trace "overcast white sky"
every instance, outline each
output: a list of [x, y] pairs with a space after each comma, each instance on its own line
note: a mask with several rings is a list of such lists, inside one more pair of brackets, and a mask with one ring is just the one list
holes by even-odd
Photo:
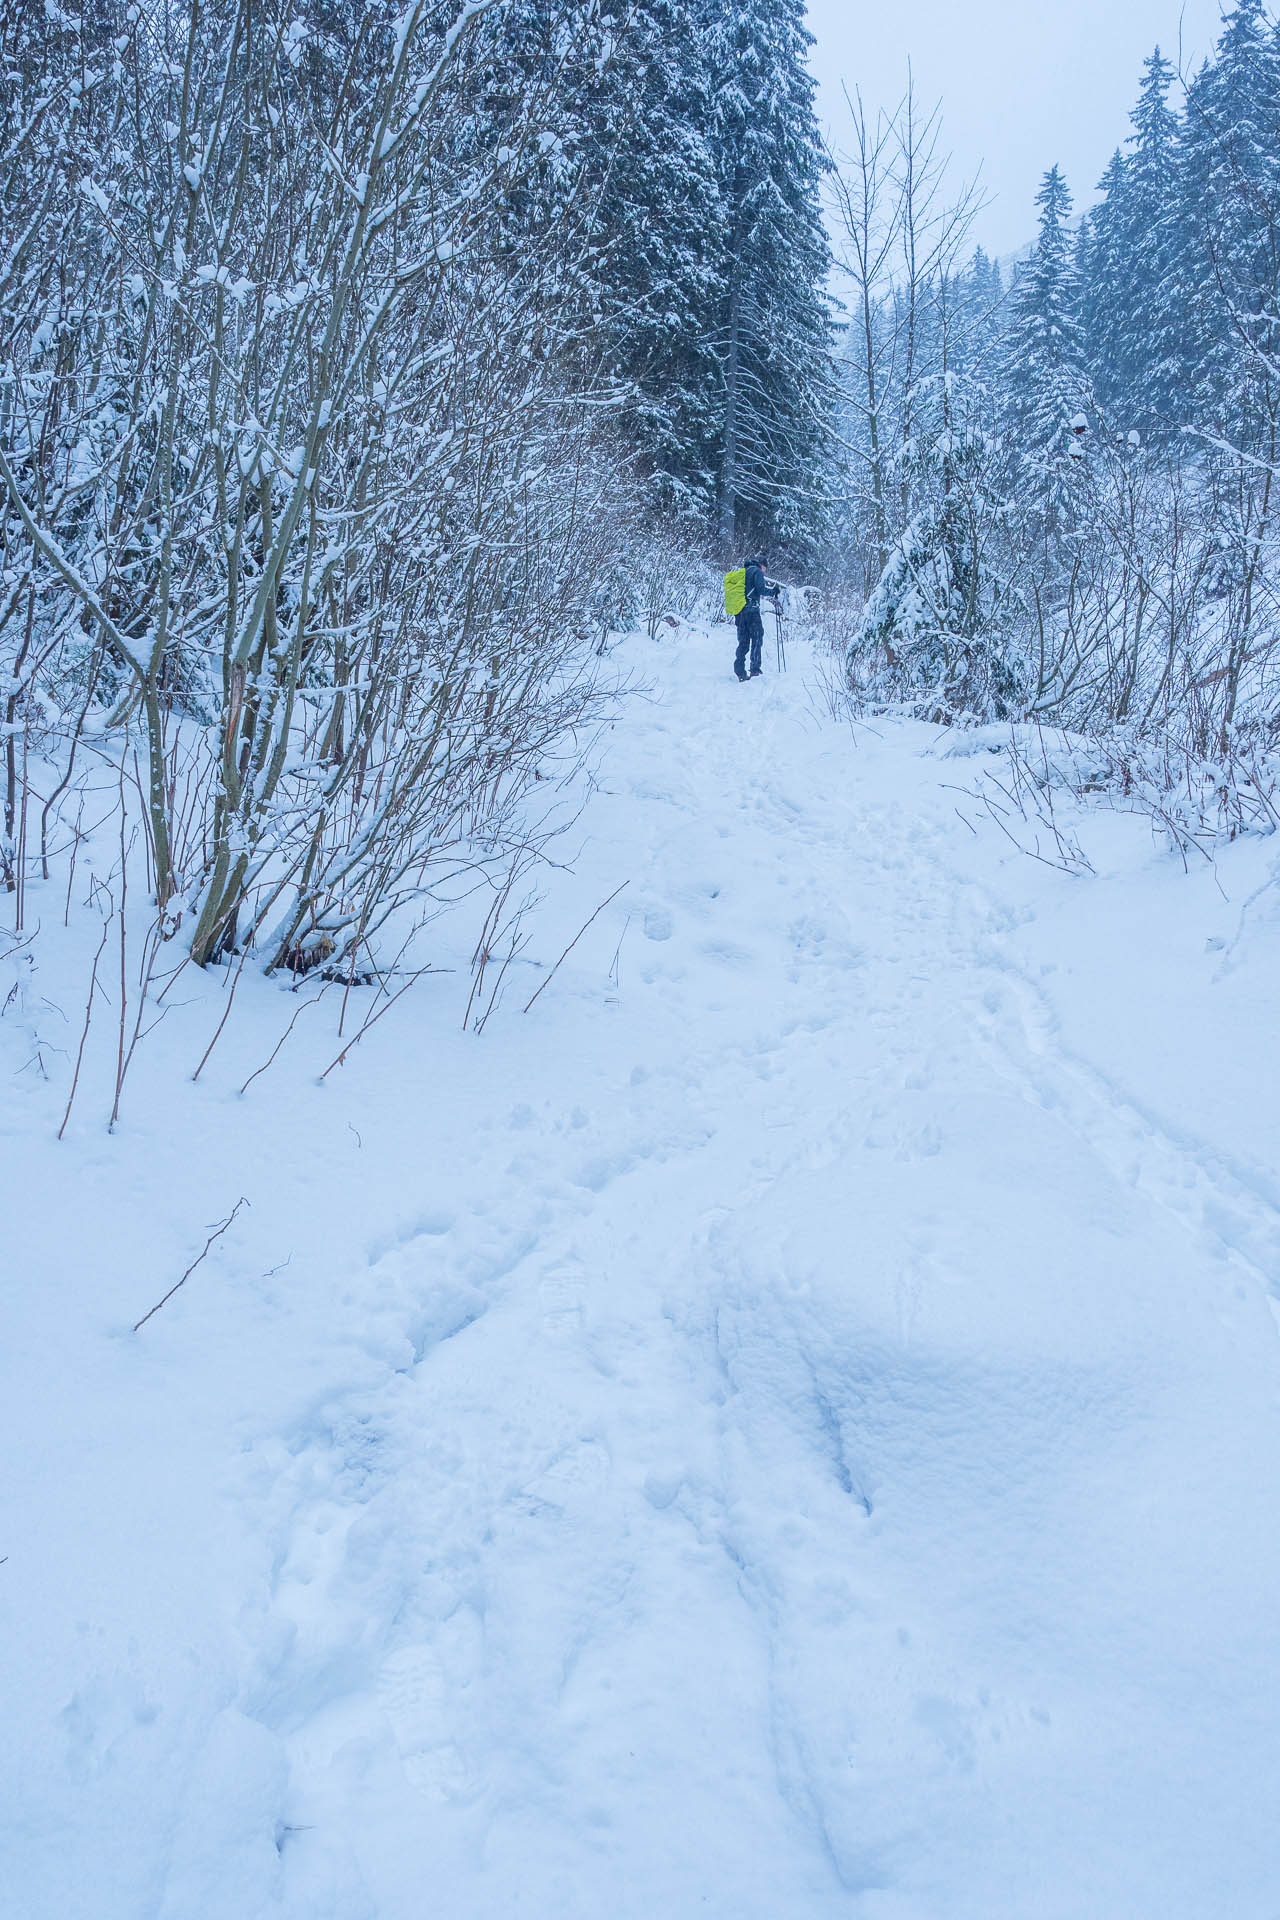
[[868, 106], [892, 106], [901, 95], [910, 59], [920, 99], [943, 104], [945, 145], [954, 156], [957, 175], [970, 175], [980, 166], [993, 203], [981, 217], [974, 237], [997, 255], [1012, 252], [1034, 236], [1034, 196], [1041, 174], [1055, 162], [1062, 166], [1080, 208], [1087, 204], [1112, 152], [1129, 131], [1128, 116], [1140, 83], [1142, 62], [1156, 44], [1173, 60], [1194, 66], [1211, 50], [1219, 30], [1219, 0], [1011, 0], [808, 0], [809, 28], [817, 38], [813, 64], [820, 83], [818, 111], [837, 141], [846, 118], [840, 82], [859, 87]]

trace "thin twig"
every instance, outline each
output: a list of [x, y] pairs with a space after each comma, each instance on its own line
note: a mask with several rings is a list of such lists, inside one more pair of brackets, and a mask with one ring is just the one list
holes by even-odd
[[482, 1034], [489, 1018], [496, 1006], [508, 968], [528, 944], [530, 936], [526, 934], [523, 938], [517, 941], [513, 934], [511, 945], [503, 961], [485, 1011], [474, 1024], [473, 1031], [477, 1034]]
[[128, 848], [125, 839], [127, 818], [122, 769], [120, 784], [121, 899], [120, 904], [120, 1002], [115, 1093], [108, 1131], [113, 1133], [117, 1122], [125, 1069], [125, 1038], [127, 1018], [127, 927], [126, 917]]
[[229, 1216], [212, 1230], [201, 1251], [175, 1284], [132, 1328], [135, 1333], [181, 1288], [203, 1260], [216, 1240], [231, 1226], [241, 1209], [251, 1204], [241, 1195]]
[[62, 1140], [77, 1090], [83, 1055], [91, 1020], [94, 997], [97, 986], [97, 971], [110, 929], [110, 916], [104, 921], [102, 935], [93, 964], [84, 1020], [68, 1102], [56, 1138]]
[[608, 976], [615, 986], [620, 990], [620, 958], [623, 945], [633, 917], [628, 914], [612, 961]]
[[115, 1107], [112, 1117], [113, 1128], [118, 1115], [121, 1092], [139, 1040], [151, 1032], [170, 1010], [162, 1007], [156, 1020], [144, 1029], [142, 1024], [146, 1009], [146, 995], [151, 979], [162, 936], [161, 922], [157, 921], [148, 931], [143, 944], [143, 964], [140, 970], [140, 990], [132, 1037], [120, 1068]]
[[221, 1035], [230, 1014], [236, 991], [249, 949], [246, 943], [227, 993], [226, 1005], [212, 1037], [197, 1067], [191, 1076], [193, 1083], [198, 1080], [200, 1074]]
[[411, 974], [394, 994], [390, 995], [376, 1011], [371, 1011], [353, 1037], [319, 1077], [322, 1082], [334, 1068], [345, 1063], [346, 1054], [358, 1044], [364, 1035], [403, 994], [422, 977], [443, 970], [425, 966]]
[[625, 880], [606, 900], [602, 901], [563, 952], [545, 979], [539, 986], [523, 1010], [526, 1014], [540, 995], [550, 983], [562, 963], [594, 921], [630, 882]]
[[248, 1086], [271, 1066], [291, 1034], [294, 1026], [301, 1013], [318, 1002], [332, 982], [326, 982], [311, 999], [301, 1003], [296, 1009], [287, 1027], [276, 1043], [268, 1057], [248, 1078], [238, 1090], [241, 1097], [247, 1092]]

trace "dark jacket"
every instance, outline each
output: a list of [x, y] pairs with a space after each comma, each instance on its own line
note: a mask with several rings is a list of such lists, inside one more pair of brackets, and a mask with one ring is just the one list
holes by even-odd
[[780, 592], [779, 584], [767, 580], [759, 561], [752, 559], [745, 564], [745, 611], [759, 610], [761, 595], [776, 598]]

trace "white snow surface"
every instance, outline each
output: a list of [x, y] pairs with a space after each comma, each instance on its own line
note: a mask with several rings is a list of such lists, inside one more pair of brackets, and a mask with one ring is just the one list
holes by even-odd
[[[615, 724], [569, 865], [554, 876], [527, 955], [483, 1036], [461, 1031], [464, 973], [423, 982], [318, 1086], [336, 1043], [327, 1001], [241, 1099], [295, 1004], [284, 985], [245, 977], [223, 1041], [192, 1086], [226, 984], [205, 975], [138, 1055], [115, 1134], [100, 1073], [56, 1144], [97, 919], [51, 939], [0, 1027], [5, 1307], [0, 1834], [5, 1913], [27, 1920], [1043, 1920], [1274, 1920], [1280, 1909], [1280, 1346], [1271, 1298], [1280, 1272], [1280, 900], [1274, 843], [1244, 842], [1188, 876], [1132, 817], [1083, 818], [1094, 877], [1025, 859], [958, 791], [974, 764], [938, 758], [932, 730], [895, 723], [853, 730], [825, 716], [806, 647], [793, 641], [789, 674], [738, 687], [724, 629], [622, 647], [651, 687]], [[242, 1194], [251, 1203], [161, 1313], [131, 1332]], [[625, 879], [535, 1004], [520, 1008], [591, 911]], [[473, 930], [443, 926], [441, 964], [464, 964]], [[33, 1033], [64, 1049], [45, 1082], [29, 1065]]]

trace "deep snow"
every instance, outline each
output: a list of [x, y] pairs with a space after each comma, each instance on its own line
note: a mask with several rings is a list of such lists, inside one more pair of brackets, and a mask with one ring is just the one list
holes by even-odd
[[[1274, 1920], [1280, 1909], [1280, 1346], [1270, 1298], [1280, 1276], [1279, 901], [1273, 845], [1244, 843], [1188, 878], [1138, 820], [1100, 813], [1082, 826], [1098, 877], [1070, 877], [1020, 857], [960, 792], [976, 765], [939, 758], [924, 727], [849, 728], [826, 716], [806, 647], [793, 642], [790, 674], [737, 687], [724, 630], [623, 648], [653, 688], [614, 727], [572, 870], [556, 874], [531, 947], [545, 967], [624, 879], [528, 1016], [518, 1010], [544, 974], [525, 964], [482, 1037], [459, 1031], [466, 982], [442, 974], [402, 1001], [322, 1089], [314, 1077], [335, 1051], [329, 1007], [307, 1015], [272, 1071], [236, 1096], [293, 1009], [284, 988], [251, 980], [199, 1085], [189, 1083], [225, 988], [204, 978], [139, 1055], [114, 1136], [101, 1075], [55, 1145], [79, 1017], [84, 941], [51, 939], [2, 1022], [6, 1479], [0, 1571], [3, 1908], [23, 1920], [693, 1920]], [[175, 1298], [137, 1336], [130, 1332], [242, 1194], [252, 1203]], [[29, 1069], [33, 1036], [50, 1046], [50, 1081]]]

